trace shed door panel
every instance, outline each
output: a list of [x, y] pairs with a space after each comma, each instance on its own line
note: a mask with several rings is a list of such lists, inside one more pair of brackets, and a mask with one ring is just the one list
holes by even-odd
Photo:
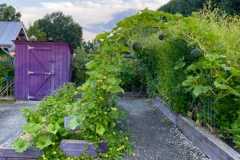
[[52, 51], [51, 47], [28, 47], [29, 62], [28, 71], [28, 81], [29, 79], [28, 88], [28, 99], [33, 100], [40, 100], [51, 93], [52, 89], [54, 88], [53, 84], [54, 78], [54, 54]]

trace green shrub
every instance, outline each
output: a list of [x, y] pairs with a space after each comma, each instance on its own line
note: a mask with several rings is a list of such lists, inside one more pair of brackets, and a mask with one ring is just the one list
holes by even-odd
[[24, 109], [23, 112], [27, 122], [27, 124], [23, 126], [23, 135], [18, 139], [17, 139], [13, 145], [17, 152], [22, 152], [29, 148], [29, 147], [33, 146], [44, 151], [47, 151], [53, 147], [58, 146], [62, 138], [67, 138], [69, 135], [68, 131], [64, 127], [64, 117], [69, 115], [72, 111], [72, 107], [71, 104], [75, 101], [74, 97], [76, 92], [76, 88], [71, 84], [67, 84], [62, 88], [54, 95], [48, 97], [39, 104], [36, 110]]
[[[217, 12], [210, 12], [203, 11], [201, 15], [197, 15], [186, 18], [180, 22], [175, 31], [193, 48], [192, 55], [198, 55], [190, 64], [185, 65], [186, 80], [181, 84], [186, 88], [186, 92], [191, 94], [192, 98], [187, 101], [195, 101], [195, 111], [202, 115], [196, 118], [201, 121], [206, 125], [209, 125], [219, 129], [219, 133], [224, 137], [228, 137], [230, 134], [231, 124], [235, 121], [237, 116], [236, 114], [239, 109], [240, 96], [239, 83], [240, 70], [239, 67], [239, 51], [237, 39], [240, 33], [239, 30], [239, 17], [225, 17], [225, 18], [218, 16]], [[207, 113], [203, 114], [205, 112], [207, 109]], [[213, 116], [215, 117], [208, 117]]]
[[[52, 96], [48, 97], [39, 104], [37, 110], [25, 109], [23, 112], [28, 124], [23, 126], [23, 130], [24, 134], [14, 142], [13, 146], [17, 152], [25, 152], [29, 147], [33, 146], [43, 151], [43, 155], [40, 159], [44, 160], [49, 159], [64, 159], [75, 160], [90, 159], [92, 158], [83, 157], [75, 158], [65, 157], [59, 148], [59, 144], [62, 139], [70, 139], [89, 140], [97, 145], [102, 142], [107, 142], [109, 149], [107, 153], [98, 155], [103, 159], [116, 159], [124, 155], [125, 151], [129, 150], [128, 139], [127, 135], [123, 132], [118, 130], [118, 124], [119, 116], [123, 116], [116, 104], [114, 93], [122, 92], [122, 89], [117, 85], [121, 82], [115, 77], [118, 72], [118, 61], [109, 61], [110, 57], [101, 54], [101, 55], [95, 57], [93, 61], [88, 64], [89, 73], [89, 79], [83, 86], [78, 89], [70, 84], [66, 85]], [[80, 129], [78, 132], [72, 133], [64, 128], [64, 117], [74, 115], [75, 119], [71, 123], [71, 125], [76, 127], [80, 125]], [[76, 94], [78, 94], [81, 89], [82, 96], [81, 100], [75, 99]], [[102, 62], [103, 55], [108, 62], [108, 66], [105, 62]]]
[[78, 139], [79, 137], [78, 133], [73, 134], [64, 128], [64, 117], [72, 114], [72, 103], [76, 101], [75, 96], [77, 89], [71, 84], [67, 84], [62, 88], [58, 90], [55, 95], [46, 98], [38, 105], [36, 110], [26, 109], [22, 110], [27, 121], [27, 124], [23, 126], [23, 135], [16, 140], [13, 144], [13, 148], [18, 152], [22, 152], [26, 151], [30, 147], [35, 147], [43, 151], [43, 155], [38, 159], [45, 160], [57, 159], [62, 160], [93, 160], [89, 157], [80, 157], [76, 158], [70, 157], [66, 157], [62, 151], [60, 151], [59, 146], [60, 141], [63, 139], [73, 138]]

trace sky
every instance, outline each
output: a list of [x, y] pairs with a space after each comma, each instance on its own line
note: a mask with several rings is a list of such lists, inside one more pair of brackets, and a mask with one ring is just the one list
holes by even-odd
[[155, 10], [169, 1], [170, 0], [0, 0], [0, 4], [5, 3], [13, 5], [17, 10], [21, 12], [22, 16], [22, 20], [27, 28], [30, 25], [36, 20], [43, 17], [45, 14], [50, 13], [56, 11], [61, 11], [67, 15], [71, 15], [77, 23], [78, 22], [83, 28], [83, 38], [86, 40], [92, 40], [98, 33], [111, 30], [115, 26], [117, 22], [125, 17], [129, 16], [134, 14], [140, 10], [147, 8]]

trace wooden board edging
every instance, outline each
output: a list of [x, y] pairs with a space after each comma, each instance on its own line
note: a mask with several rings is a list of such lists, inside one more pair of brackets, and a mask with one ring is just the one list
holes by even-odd
[[0, 160], [36, 160], [42, 155], [41, 151], [34, 149], [30, 149], [23, 153], [16, 153], [14, 149], [7, 148], [3, 147], [0, 147]]
[[196, 146], [212, 160], [240, 160], [240, 154], [231, 147], [215, 136], [213, 135], [205, 129], [197, 126], [196, 125], [193, 121], [171, 111], [167, 105], [163, 103], [159, 97], [158, 97], [153, 100], [153, 105], [159, 109], [182, 133]]

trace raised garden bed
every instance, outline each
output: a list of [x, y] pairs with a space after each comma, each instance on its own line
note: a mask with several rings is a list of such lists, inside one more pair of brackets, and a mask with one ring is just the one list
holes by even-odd
[[14, 149], [12, 149], [10, 145], [6, 145], [4, 144], [0, 146], [0, 160], [34, 160], [38, 159], [41, 155], [42, 154], [41, 151], [40, 151], [36, 149], [30, 149], [23, 153], [16, 153]]
[[[62, 140], [60, 144], [60, 147], [66, 156], [77, 157], [79, 157], [83, 155], [87, 155], [92, 157], [96, 157], [98, 153], [103, 153], [107, 152], [108, 148], [107, 143], [102, 143], [97, 147], [92, 143], [87, 141], [81, 140]], [[21, 153], [16, 153], [14, 149], [13, 150], [11, 146], [12, 142], [16, 139], [16, 137], [12, 139], [1, 145], [0, 146], [0, 160], [35, 160], [39, 158], [42, 154], [41, 150], [35, 149], [29, 149], [25, 152]], [[69, 124], [69, 119], [71, 119], [71, 117], [66, 117], [65, 120], [65, 127], [70, 130], [70, 128], [68, 128]]]
[[154, 106], [158, 108], [171, 122], [175, 124], [177, 128], [179, 128], [184, 135], [190, 140], [191, 140], [193, 144], [203, 151], [211, 160], [240, 160], [240, 154], [221, 140], [213, 135], [205, 129], [198, 126], [191, 120], [184, 117], [171, 111], [161, 100], [160, 98], [157, 98], [153, 100], [153, 102]]

